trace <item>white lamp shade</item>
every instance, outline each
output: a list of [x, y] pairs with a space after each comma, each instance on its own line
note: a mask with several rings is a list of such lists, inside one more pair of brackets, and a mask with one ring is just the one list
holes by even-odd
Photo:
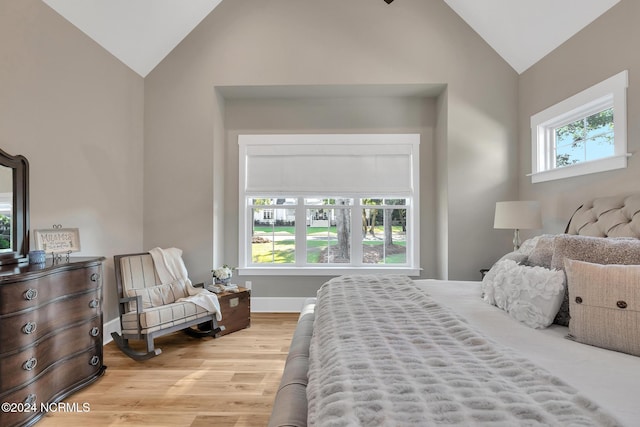
[[542, 227], [540, 203], [537, 201], [506, 201], [496, 203], [494, 223], [494, 228], [501, 229], [538, 229]]

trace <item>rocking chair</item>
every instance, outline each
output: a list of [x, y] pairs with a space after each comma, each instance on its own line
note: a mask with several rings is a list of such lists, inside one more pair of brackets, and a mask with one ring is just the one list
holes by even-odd
[[[194, 337], [215, 337], [225, 328], [218, 326], [216, 314], [189, 301], [177, 301], [189, 295], [181, 283], [161, 284], [152, 256], [148, 253], [114, 255], [116, 283], [119, 299], [120, 320], [122, 335], [115, 332], [111, 334], [116, 344], [123, 353], [135, 360], [145, 360], [161, 354], [161, 349], [154, 347], [154, 338], [181, 330]], [[129, 340], [146, 340], [146, 352], [136, 351], [129, 346]]]

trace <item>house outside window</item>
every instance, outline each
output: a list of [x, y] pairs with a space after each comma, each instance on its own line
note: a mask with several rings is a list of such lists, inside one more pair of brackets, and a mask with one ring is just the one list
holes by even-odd
[[239, 139], [240, 148], [240, 209], [242, 216], [239, 237], [239, 274], [322, 275], [387, 271], [415, 275], [419, 274], [419, 235], [418, 160], [419, 134], [376, 134], [372, 135], [241, 135]]
[[262, 218], [264, 221], [271, 222], [274, 218], [274, 213], [273, 209], [262, 209]]
[[531, 117], [532, 139], [532, 182], [535, 183], [627, 167], [626, 122], [626, 89], [628, 85], [628, 72], [624, 71]]

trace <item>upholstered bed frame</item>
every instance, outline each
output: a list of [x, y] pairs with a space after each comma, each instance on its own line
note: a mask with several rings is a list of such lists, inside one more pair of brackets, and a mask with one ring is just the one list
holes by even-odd
[[[306, 426], [308, 410], [307, 392], [309, 361], [309, 350], [314, 324], [316, 298], [310, 298], [305, 301], [292, 341], [279, 389], [274, 402], [271, 418], [268, 425], [274, 427]], [[598, 237], [629, 237], [640, 238], [640, 194], [599, 198], [586, 202], [575, 211], [565, 231], [568, 234]]]
[[565, 232], [569, 234], [581, 235], [599, 237], [629, 237], [640, 238], [640, 194], [633, 195], [605, 197], [592, 200], [585, 203], [575, 212], [569, 223]]
[[292, 339], [282, 378], [274, 403], [268, 427], [302, 427], [307, 425], [307, 409], [308, 405], [306, 391], [308, 381], [307, 374], [309, 367], [309, 355], [310, 343], [313, 331], [313, 325], [315, 317], [314, 313], [316, 298], [308, 298], [305, 302], [299, 317], [298, 323]]

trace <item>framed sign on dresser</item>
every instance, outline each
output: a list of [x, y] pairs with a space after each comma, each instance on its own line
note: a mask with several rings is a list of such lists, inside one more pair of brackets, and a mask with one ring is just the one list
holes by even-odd
[[33, 425], [46, 411], [47, 406], [59, 401], [96, 380], [104, 373], [102, 345], [103, 341], [102, 286], [104, 257], [72, 258], [67, 261], [49, 259], [43, 264], [17, 264], [0, 266], [0, 401], [4, 405], [0, 414], [0, 426], [7, 427]]

